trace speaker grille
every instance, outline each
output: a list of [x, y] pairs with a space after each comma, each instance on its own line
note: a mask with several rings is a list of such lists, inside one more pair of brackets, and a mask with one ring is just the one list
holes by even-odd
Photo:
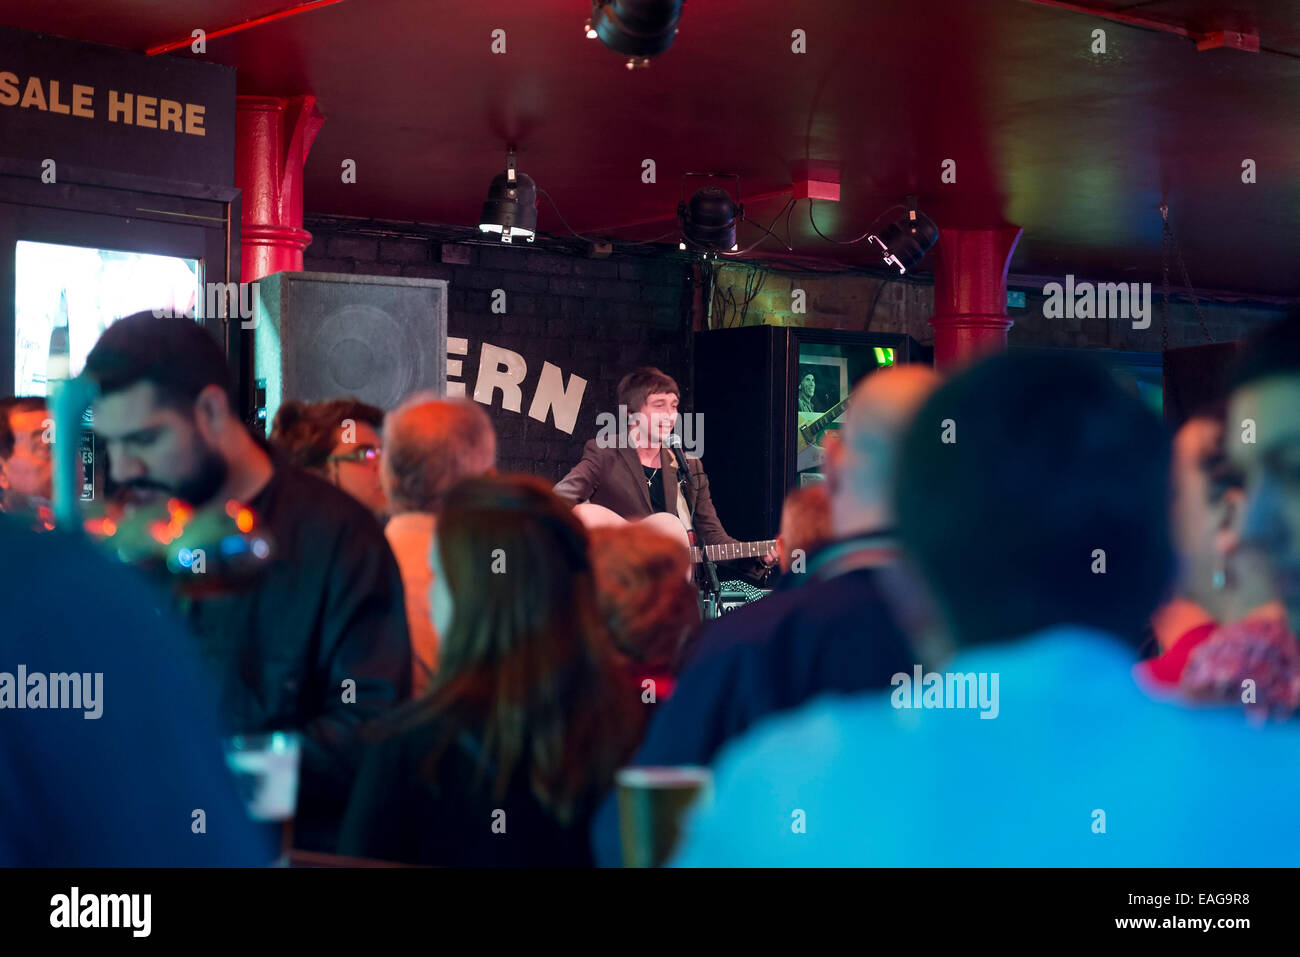
[[422, 389], [444, 394], [446, 375], [446, 282], [436, 280], [283, 272], [259, 280], [260, 310], [255, 331], [256, 377], [266, 380], [267, 422], [272, 421], [280, 403], [286, 399], [318, 401], [349, 395], [388, 410], [407, 396]]

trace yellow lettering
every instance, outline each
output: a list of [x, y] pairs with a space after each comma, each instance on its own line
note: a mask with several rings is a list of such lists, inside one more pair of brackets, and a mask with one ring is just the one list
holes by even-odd
[[85, 118], [93, 118], [94, 114], [92, 101], [94, 89], [91, 87], [75, 83], [72, 88], [72, 115]]
[[39, 78], [33, 76], [28, 80], [20, 106], [26, 108], [35, 105], [40, 111], [47, 111], [47, 106]]
[[16, 74], [9, 72], [0, 72], [0, 105], [13, 106], [18, 103], [19, 97], [17, 88], [18, 78]]
[[123, 122], [129, 125], [132, 121], [133, 105], [133, 95], [128, 93], [118, 95], [117, 91], [110, 89], [108, 97], [108, 122]]
[[157, 128], [157, 123], [155, 112], [158, 98], [149, 96], [140, 95], [136, 96], [136, 125], [149, 128]]
[[49, 104], [49, 108], [50, 112], [66, 115], [70, 114], [70, 109], [68, 105], [59, 101], [59, 82], [55, 80], [51, 80], [49, 84], [50, 91]]
[[179, 102], [163, 98], [160, 102], [160, 111], [159, 128], [163, 130], [174, 129], [175, 132], [183, 132], [182, 113], [182, 106]]
[[205, 107], [198, 104], [185, 104], [185, 111], [186, 121], [185, 132], [188, 134], [202, 136], [206, 135], [203, 126]]

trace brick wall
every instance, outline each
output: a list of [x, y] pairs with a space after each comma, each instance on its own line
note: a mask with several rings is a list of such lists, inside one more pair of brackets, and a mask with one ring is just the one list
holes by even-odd
[[[467, 395], [473, 395], [484, 342], [519, 353], [528, 363], [519, 413], [502, 408], [502, 392], [494, 390], [488, 410], [499, 435], [499, 467], [558, 480], [580, 457], [583, 443], [596, 435], [598, 413], [616, 409], [615, 388], [623, 373], [637, 365], [654, 365], [678, 379], [684, 391], [689, 390], [690, 265], [681, 258], [658, 250], [616, 253], [605, 259], [594, 259], [561, 246], [544, 249], [524, 244], [507, 246], [454, 241], [466, 234], [402, 224], [399, 228], [308, 215], [304, 224], [314, 237], [303, 262], [306, 271], [444, 279], [449, 282], [448, 337], [468, 339], [468, 354], [460, 358]], [[526, 414], [545, 361], [560, 367], [566, 386], [574, 374], [588, 381], [572, 435], [559, 430], [550, 416], [542, 423]], [[443, 262], [444, 243], [468, 258], [468, 264]], [[504, 314], [492, 310], [494, 290], [504, 290]]]
[[[851, 273], [797, 273], [767, 269], [743, 319], [730, 303], [743, 301], [747, 278], [752, 292], [755, 284], [751, 265], [723, 265], [718, 275], [719, 296], [715, 296], [713, 325], [769, 323], [864, 331], [870, 313], [870, 331], [910, 334], [923, 344], [932, 344], [933, 286], [929, 282]], [[1007, 310], [1014, 323], [1007, 336], [1011, 345], [1161, 352], [1160, 305], [1162, 294], [1159, 284], [1154, 284], [1150, 329], [1134, 330], [1130, 320], [1086, 318], [1045, 318], [1042, 286], [1012, 283], [1009, 288], [1026, 290], [1026, 307]], [[1209, 301], [1200, 304], [1206, 330], [1202, 330], [1191, 303], [1178, 298], [1175, 286], [1169, 317], [1169, 346], [1173, 348], [1239, 339], [1282, 313], [1286, 307], [1243, 302]], [[794, 312], [794, 290], [804, 290], [805, 313]], [[1105, 281], [1106, 277], [1081, 277], [1077, 280]]]

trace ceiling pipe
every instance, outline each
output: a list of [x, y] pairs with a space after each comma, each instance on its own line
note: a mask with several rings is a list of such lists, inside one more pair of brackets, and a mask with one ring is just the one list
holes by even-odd
[[[319, 8], [343, 2], [343, 0], [311, 0], [311, 2], [284, 9], [212, 31], [206, 31], [205, 40], [214, 39], [301, 14]], [[195, 38], [191, 36], [148, 48], [145, 52], [148, 57], [163, 54], [182, 48], [190, 47]]]

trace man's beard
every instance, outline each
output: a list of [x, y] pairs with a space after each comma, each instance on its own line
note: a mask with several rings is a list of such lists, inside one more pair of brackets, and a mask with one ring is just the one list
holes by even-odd
[[226, 462], [216, 453], [206, 446], [202, 446], [199, 455], [199, 460], [192, 474], [173, 486], [147, 478], [133, 479], [123, 484], [123, 490], [159, 491], [179, 499], [194, 507], [206, 505], [217, 493], [226, 482], [229, 470]]

